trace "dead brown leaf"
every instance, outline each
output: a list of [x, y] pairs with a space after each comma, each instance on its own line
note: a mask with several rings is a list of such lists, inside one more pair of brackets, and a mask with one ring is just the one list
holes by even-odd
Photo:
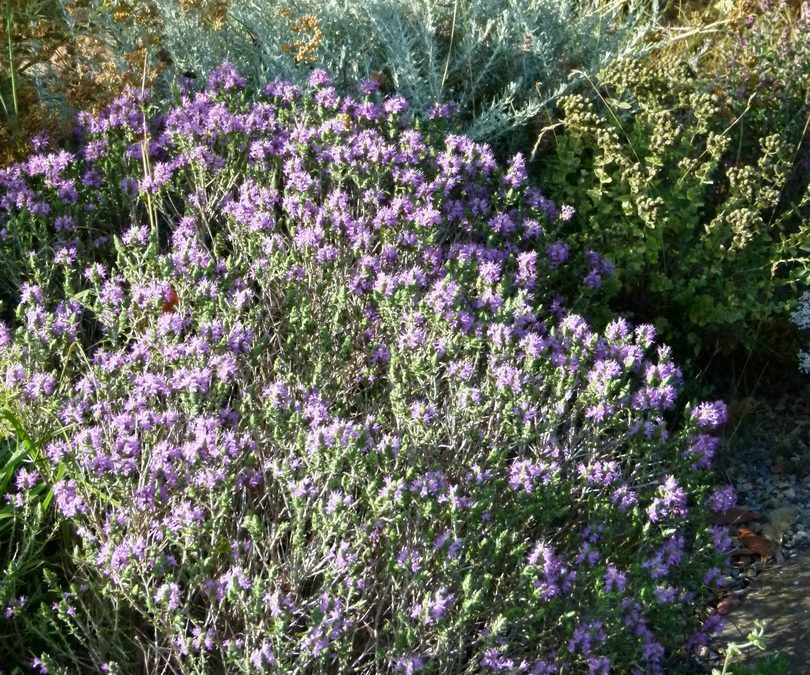
[[773, 544], [763, 537], [742, 526], [739, 530], [739, 536], [744, 546], [763, 558], [769, 558], [773, 556], [774, 549]]

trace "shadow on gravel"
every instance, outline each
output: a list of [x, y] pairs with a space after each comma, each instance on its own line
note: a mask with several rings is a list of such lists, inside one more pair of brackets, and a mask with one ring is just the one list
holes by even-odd
[[810, 672], [810, 553], [804, 552], [764, 571], [753, 581], [742, 605], [728, 616], [729, 622], [719, 642], [724, 645], [730, 642], [744, 643], [749, 632], [753, 631], [755, 619], [766, 621], [765, 630], [766, 652], [752, 648], [739, 657], [739, 663], [750, 663], [768, 654], [781, 653], [790, 660], [792, 668], [790, 672], [799, 674]]

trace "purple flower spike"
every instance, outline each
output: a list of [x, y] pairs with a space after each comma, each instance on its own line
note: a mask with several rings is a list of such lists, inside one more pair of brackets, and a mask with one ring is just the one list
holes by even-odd
[[549, 262], [549, 267], [552, 269], [557, 268], [568, 260], [570, 250], [568, 246], [562, 242], [558, 241], [548, 245], [546, 248], [546, 252]]
[[720, 514], [724, 514], [730, 509], [736, 506], [737, 502], [737, 494], [732, 486], [727, 486], [717, 490], [708, 498], [706, 503], [713, 512]]
[[728, 410], [726, 405], [723, 401], [719, 401], [712, 402], [703, 402], [692, 409], [691, 416], [697, 423], [700, 427], [708, 429], [716, 429], [723, 425], [728, 419]]
[[314, 88], [326, 86], [330, 85], [332, 82], [332, 78], [324, 69], [316, 68], [311, 73], [308, 79], [309, 86]]
[[361, 81], [358, 85], [358, 91], [362, 94], [366, 96], [371, 96], [379, 90], [379, 85], [377, 81], [373, 78], [366, 78]]
[[220, 90], [227, 92], [244, 88], [245, 80], [239, 73], [234, 65], [229, 62], [225, 62], [218, 68], [213, 71], [209, 76], [207, 82], [208, 89], [213, 91]]

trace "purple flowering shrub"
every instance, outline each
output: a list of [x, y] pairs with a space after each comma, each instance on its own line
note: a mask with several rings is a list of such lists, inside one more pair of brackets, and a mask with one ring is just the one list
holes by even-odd
[[[138, 660], [169, 672], [617, 672], [654, 673], [706, 641], [718, 618], [706, 619], [702, 599], [713, 580], [723, 533], [709, 530], [706, 513], [733, 505], [733, 494], [711, 494], [709, 468], [725, 412], [721, 403], [697, 405], [679, 430], [669, 430], [664, 418], [675, 402], [682, 375], [650, 328], [615, 320], [599, 335], [558, 296], [567, 279], [594, 288], [611, 266], [594, 251], [577, 261], [554, 235], [561, 213], [528, 182], [520, 155], [501, 170], [487, 146], [443, 132], [443, 111], [421, 128], [409, 123], [404, 98], [377, 99], [372, 82], [364, 83], [360, 98], [339, 97], [319, 72], [307, 92], [277, 80], [253, 98], [243, 91], [238, 74], [224, 65], [201, 91], [186, 88], [178, 104], [158, 114], [135, 95], [125, 95], [97, 118], [82, 117], [82, 148], [63, 160], [44, 154], [0, 173], [0, 221], [9, 233], [36, 222], [38, 248], [16, 307], [13, 331], [0, 328], [0, 354], [6, 385], [29, 429], [59, 431], [44, 448], [43, 481], [52, 485], [57, 513], [74, 531], [79, 569], [100, 600], [60, 609], [63, 620], [123, 605], [136, 615]], [[120, 645], [94, 645], [93, 667], [130, 669]]]

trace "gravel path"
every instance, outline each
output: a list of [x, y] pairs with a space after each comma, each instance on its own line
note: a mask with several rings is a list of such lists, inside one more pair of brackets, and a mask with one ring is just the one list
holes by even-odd
[[[724, 644], [731, 642], [742, 643], [758, 619], [765, 622], [766, 653], [781, 653], [788, 657], [797, 673], [806, 672], [810, 661], [810, 560], [810, 386], [791, 398], [786, 397], [772, 404], [745, 402], [739, 405], [741, 417], [736, 428], [731, 430], [717, 464], [721, 474], [737, 491], [739, 508], [760, 516], [731, 526], [732, 539], [737, 547], [724, 577], [726, 596], [718, 603], [718, 611], [727, 615], [729, 622], [716, 650], [704, 655], [710, 664], [718, 667]], [[751, 550], [752, 543], [762, 542], [772, 550], [772, 556], [765, 557]], [[764, 654], [752, 647], [744, 658], [749, 661]]]

